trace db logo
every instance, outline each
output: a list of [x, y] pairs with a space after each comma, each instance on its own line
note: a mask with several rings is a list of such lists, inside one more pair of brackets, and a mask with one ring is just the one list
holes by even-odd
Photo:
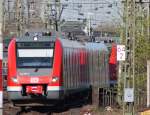
[[30, 83], [38, 83], [39, 82], [39, 78], [31, 78], [30, 81]]

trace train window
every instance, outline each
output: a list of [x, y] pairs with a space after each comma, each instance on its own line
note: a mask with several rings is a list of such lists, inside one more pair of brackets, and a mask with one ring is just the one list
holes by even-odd
[[[53, 57], [53, 49], [18, 49], [17, 51], [18, 57]], [[33, 52], [34, 52], [34, 53], [33, 54]], [[40, 53], [39, 54], [39, 52], [40, 52]]]
[[30, 47], [35, 48], [54, 48], [54, 44], [55, 46], [54, 42], [28, 42], [20, 43], [22, 42], [18, 43], [20, 42], [17, 43], [17, 48], [32, 48]]
[[20, 68], [29, 67], [27, 68], [32, 68], [36, 67], [41, 68], [51, 68], [53, 63], [54, 48], [51, 47], [54, 47], [54, 42], [52, 43], [48, 43], [44, 42], [36, 43], [28, 42], [30, 43], [18, 43], [17, 46], [16, 55], [17, 53], [17, 67]]
[[41, 57], [36, 58], [38, 57], [24, 57], [22, 58], [18, 58], [17, 61], [17, 67], [20, 68], [28, 67], [29, 68], [36, 68], [34, 67], [38, 68], [36, 67], [41, 68], [48, 68], [52, 67], [52, 61], [53, 59], [52, 58], [44, 57], [45, 58]]
[[43, 49], [44, 50], [40, 49], [38, 50], [32, 49], [28, 50], [30, 49], [19, 49], [17, 52], [17, 66], [20, 67], [52, 67], [53, 54], [53, 50], [51, 49], [47, 50]]

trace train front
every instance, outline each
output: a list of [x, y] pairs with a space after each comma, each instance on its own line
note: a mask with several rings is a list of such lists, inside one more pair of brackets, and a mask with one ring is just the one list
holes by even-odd
[[[19, 106], [23, 105], [24, 106], [26, 104], [31, 105], [35, 103], [35, 105], [41, 104], [44, 105], [48, 104], [53, 104], [52, 101], [60, 99], [62, 97], [63, 93], [61, 90], [61, 77], [60, 79], [61, 71], [61, 48], [60, 44], [58, 40], [56, 40], [56, 36], [46, 37], [42, 35], [40, 36], [29, 36], [28, 34], [28, 36], [20, 38], [14, 38], [10, 43], [8, 49], [8, 65], [7, 90], [9, 97], [9, 99], [13, 101], [14, 104]], [[56, 68], [53, 67], [58, 67]]]

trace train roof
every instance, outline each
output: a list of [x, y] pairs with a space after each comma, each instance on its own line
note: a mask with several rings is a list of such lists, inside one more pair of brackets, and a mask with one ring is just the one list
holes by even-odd
[[81, 42], [73, 40], [65, 39], [60, 39], [61, 42], [63, 47], [77, 48], [84, 48], [85, 46], [86, 45]]
[[60, 39], [61, 43], [62, 43], [63, 47], [78, 48], [82, 48], [96, 50], [103, 50], [108, 51], [108, 50], [107, 46], [103, 43], [99, 43], [89, 42], [78, 41], [65, 39]]
[[42, 42], [55, 41], [59, 34], [58, 34], [55, 32], [26, 32], [24, 36], [18, 37], [16, 38], [16, 42]]
[[108, 50], [107, 46], [103, 43], [99, 43], [87, 42], [86, 44], [86, 48], [96, 50], [103, 50], [108, 51]]
[[47, 37], [43, 37], [42, 35], [42, 37], [36, 36], [32, 37], [24, 37], [16, 38], [16, 42], [42, 42], [55, 41], [56, 40], [56, 36]]

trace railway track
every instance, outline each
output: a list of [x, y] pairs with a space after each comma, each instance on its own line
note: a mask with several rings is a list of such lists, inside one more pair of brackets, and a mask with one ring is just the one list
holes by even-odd
[[24, 110], [18, 107], [12, 107], [10, 103], [8, 103], [3, 106], [5, 106], [4, 111], [4, 115], [77, 115], [81, 114], [82, 115], [82, 109], [83, 105], [82, 107], [78, 107], [76, 106], [72, 107], [69, 109], [60, 110], [55, 108], [56, 107], [33, 107], [29, 108], [31, 107], [24, 109]]
[[64, 106], [60, 106], [44, 107], [28, 107], [24, 109], [24, 108], [17, 107], [13, 106], [13, 105], [8, 99], [8, 95], [6, 89], [6, 82], [5, 80], [4, 85], [3, 89], [4, 89], [3, 101], [4, 105], [3, 103], [4, 108], [3, 111], [3, 115], [80, 115], [78, 114], [83, 115], [86, 110], [83, 108], [86, 108], [87, 104], [88, 104], [86, 99], [78, 97], [80, 98], [79, 99], [75, 97], [70, 99], [69, 100], [65, 102], [65, 108]]
[[87, 104], [84, 99], [78, 100], [73, 100], [75, 101], [70, 100], [65, 103], [65, 107], [61, 106], [44, 107], [29, 107], [25, 108], [15, 107], [13, 105], [8, 99], [7, 93], [5, 90], [4, 95], [4, 109], [3, 111], [4, 115], [80, 115], [78, 114], [83, 115], [83, 111], [84, 111], [86, 110], [81, 110], [87, 106]]
[[[86, 99], [78, 97], [79, 98], [73, 98], [69, 99], [66, 103], [65, 101], [65, 108], [64, 106], [60, 106], [44, 107], [29, 107], [25, 109], [18, 107], [14, 107], [12, 103], [8, 100], [8, 96], [7, 93], [6, 88], [4, 88], [5, 92], [4, 90], [4, 94], [3, 98], [4, 96], [3, 102], [4, 104], [3, 115], [121, 115], [120, 110], [118, 114], [118, 112], [112, 112], [114, 111], [109, 112], [105, 111], [101, 112], [99, 111], [95, 111], [95, 106], [91, 105], [88, 105], [88, 103]], [[84, 114], [86, 113], [90, 112], [89, 113], [91, 114]], [[93, 96], [95, 97], [94, 93]], [[79, 99], [81, 100], [78, 100]]]

